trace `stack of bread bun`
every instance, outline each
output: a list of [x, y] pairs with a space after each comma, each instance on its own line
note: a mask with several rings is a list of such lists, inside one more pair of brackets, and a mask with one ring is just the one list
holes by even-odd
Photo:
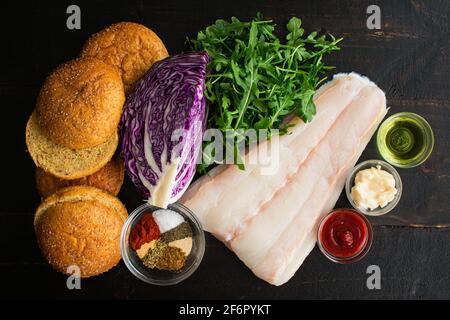
[[44, 256], [54, 269], [63, 273], [70, 273], [73, 266], [78, 266], [82, 277], [94, 276], [109, 270], [120, 262], [120, 249], [119, 240], [122, 226], [127, 216], [127, 210], [117, 197], [124, 179], [124, 167], [117, 151], [119, 137], [117, 131], [125, 99], [125, 95], [156, 61], [169, 56], [163, 43], [154, 32], [144, 26], [134, 23], [122, 22], [113, 25], [92, 36], [86, 43], [79, 58], [60, 65], [46, 79], [38, 96], [36, 106], [29, 119], [26, 128], [26, 140], [28, 151], [36, 166], [36, 181], [37, 189], [43, 199], [35, 214], [34, 226], [39, 246]]

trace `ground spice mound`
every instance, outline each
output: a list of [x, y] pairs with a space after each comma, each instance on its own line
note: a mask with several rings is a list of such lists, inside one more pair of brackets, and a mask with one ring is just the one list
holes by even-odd
[[144, 265], [149, 268], [156, 268], [157, 262], [164, 252], [165, 248], [169, 246], [165, 242], [157, 241], [155, 247], [152, 249], [148, 250], [148, 252], [144, 257], [142, 260]]
[[174, 271], [178, 271], [182, 269], [185, 264], [186, 260], [186, 256], [180, 248], [168, 246], [164, 248], [164, 252], [157, 261], [156, 268], [163, 270]]
[[149, 250], [146, 256], [142, 259], [145, 266], [149, 268], [156, 268], [161, 270], [174, 271], [178, 271], [183, 268], [186, 261], [186, 256], [180, 248], [168, 246], [168, 244], [164, 242], [158, 240], [155, 247]]
[[166, 232], [161, 234], [159, 239], [164, 242], [169, 243], [173, 241], [182, 239], [188, 237], [192, 237], [192, 230], [188, 222], [184, 222], [182, 223], [176, 227]]
[[158, 226], [153, 218], [152, 214], [145, 214], [133, 229], [131, 232], [129, 241], [131, 246], [134, 251], [138, 250], [143, 244], [151, 242], [152, 240], [156, 240], [160, 236], [160, 232]]

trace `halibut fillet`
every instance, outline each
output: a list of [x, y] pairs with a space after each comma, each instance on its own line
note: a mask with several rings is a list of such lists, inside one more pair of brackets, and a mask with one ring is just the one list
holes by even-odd
[[[193, 211], [201, 221], [204, 229], [222, 241], [260, 278], [274, 285], [281, 285], [291, 278], [314, 247], [317, 239], [317, 228], [320, 221], [334, 206], [343, 188], [347, 176], [365, 148], [387, 111], [385, 93], [366, 78], [354, 73], [336, 75], [333, 80], [319, 88], [314, 97], [317, 113], [311, 122], [306, 124], [298, 118], [291, 119], [290, 134], [263, 141], [245, 155], [246, 170], [240, 170], [234, 165], [220, 165], [193, 183], [182, 197], [181, 202]], [[259, 150], [270, 150], [273, 146], [278, 152], [264, 157]], [[256, 157], [263, 163], [246, 165]]]

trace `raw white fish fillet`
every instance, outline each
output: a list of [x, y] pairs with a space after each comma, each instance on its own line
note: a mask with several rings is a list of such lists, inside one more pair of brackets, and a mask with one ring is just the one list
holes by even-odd
[[198, 216], [204, 228], [226, 244], [258, 277], [274, 285], [281, 285], [291, 278], [315, 245], [318, 224], [323, 216], [333, 208], [343, 188], [347, 175], [358, 159], [387, 111], [384, 92], [366, 78], [353, 73], [336, 75], [334, 79], [320, 88], [314, 98], [317, 109], [317, 113], [311, 123], [306, 124], [296, 117], [292, 122], [291, 134], [260, 143], [257, 148], [252, 149], [245, 157], [246, 162], [257, 153], [259, 148], [269, 148], [276, 143], [279, 148], [279, 156], [268, 159], [272, 165], [279, 165], [274, 174], [265, 174], [264, 168], [268, 165], [246, 165], [246, 170], [242, 171], [233, 165], [220, 165], [192, 184], [180, 201], [188, 207]]

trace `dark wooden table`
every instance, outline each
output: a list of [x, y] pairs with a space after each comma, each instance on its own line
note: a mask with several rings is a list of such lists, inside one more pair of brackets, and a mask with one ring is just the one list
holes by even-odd
[[[203, 0], [199, 1], [128, 1], [114, 4], [109, 1], [59, 1], [1, 4], [2, 47], [0, 51], [2, 66], [0, 74], [0, 99], [2, 107], [1, 144], [2, 162], [0, 216], [0, 244], [0, 297], [5, 298], [169, 298], [177, 299], [258, 298], [281, 299], [318, 298], [322, 299], [371, 298], [450, 298], [450, 54], [450, 1], [444, 0], [376, 1], [381, 9], [382, 30], [368, 30], [366, 26], [366, 9], [373, 1], [342, 0], [336, 1], [302, 0], [282, 1]], [[328, 62], [337, 66], [336, 72], [357, 71], [370, 77], [386, 91], [390, 112], [411, 111], [423, 115], [431, 124], [435, 132], [436, 144], [431, 158], [419, 168], [400, 171], [404, 184], [404, 194], [398, 207], [386, 217], [373, 219], [375, 238], [371, 253], [361, 262], [347, 266], [337, 265], [327, 261], [316, 248], [291, 281], [281, 287], [273, 287], [258, 279], [225, 247], [211, 236], [207, 236], [207, 248], [203, 263], [191, 278], [177, 286], [164, 288], [149, 286], [133, 277], [122, 263], [107, 274], [83, 281], [81, 290], [67, 290], [65, 277], [51, 270], [41, 256], [35, 241], [32, 224], [33, 214], [40, 200], [34, 188], [34, 166], [26, 152], [24, 137], [25, 123], [34, 106], [37, 93], [46, 75], [57, 65], [77, 56], [84, 41], [93, 33], [114, 22], [126, 20], [143, 23], [158, 33], [171, 53], [183, 51], [185, 39], [219, 18], [228, 18], [235, 15], [243, 19], [250, 19], [259, 10], [282, 26], [292, 14], [301, 17], [308, 31], [321, 30], [345, 37], [341, 51], [329, 57]], [[81, 7], [82, 30], [67, 30], [66, 25], [66, 7], [73, 2]], [[368, 265], [378, 265], [381, 270], [381, 290], [369, 290], [366, 286]], [[140, 202], [134, 187], [127, 182], [120, 197], [131, 211]], [[362, 158], [380, 158], [372, 141]], [[337, 206], [349, 206], [342, 195]]]

